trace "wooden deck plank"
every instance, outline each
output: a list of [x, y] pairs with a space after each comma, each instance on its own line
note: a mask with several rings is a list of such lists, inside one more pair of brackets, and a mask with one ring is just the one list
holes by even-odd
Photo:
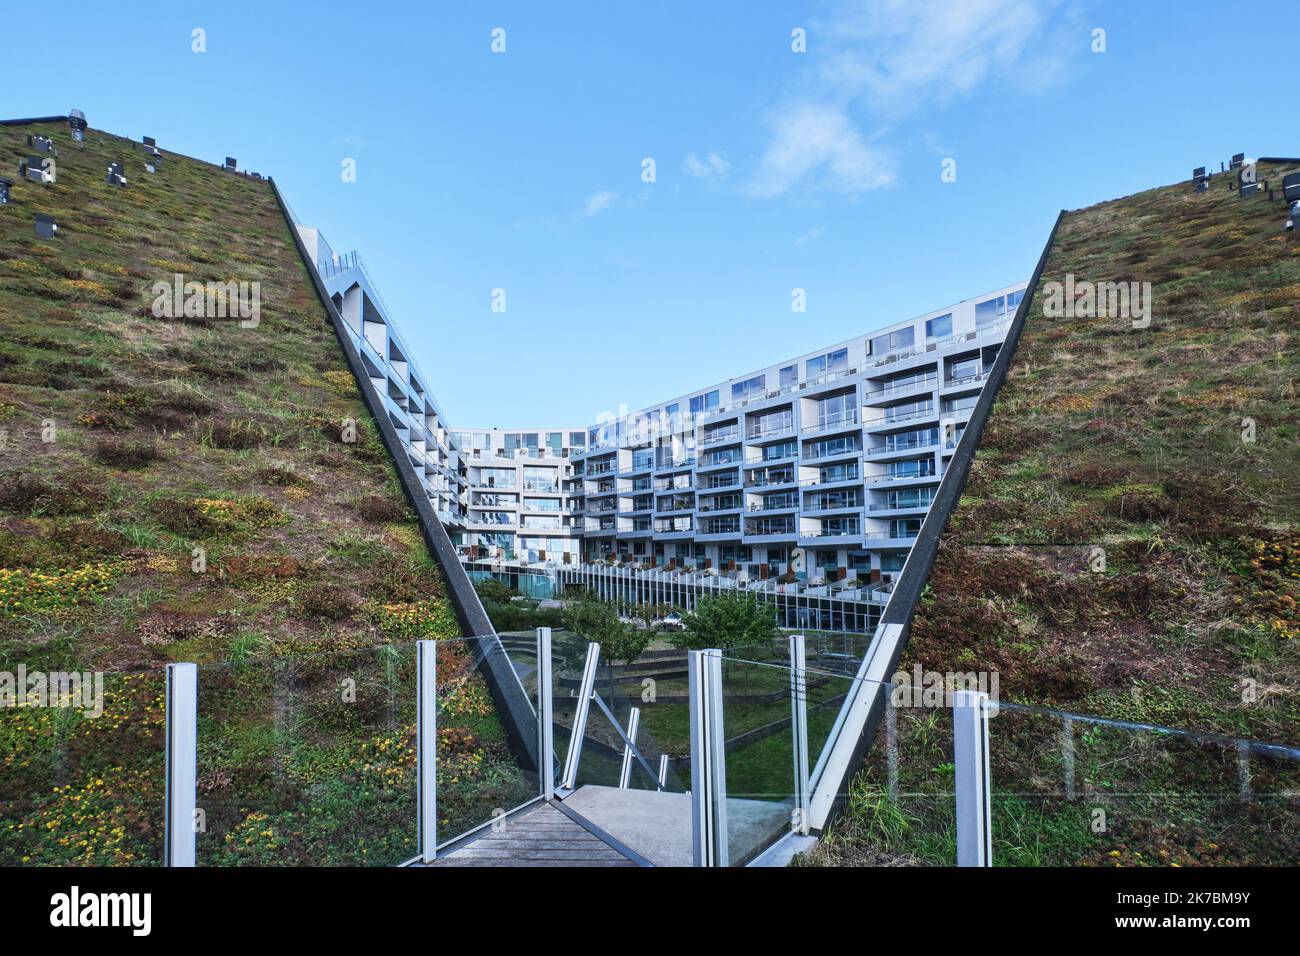
[[434, 866], [635, 866], [632, 860], [551, 806], [541, 805], [510, 819], [499, 829], [491, 830], [457, 849], [439, 857]]

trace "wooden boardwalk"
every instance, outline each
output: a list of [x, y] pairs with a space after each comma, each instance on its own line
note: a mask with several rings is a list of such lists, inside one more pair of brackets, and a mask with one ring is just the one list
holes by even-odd
[[552, 806], [541, 804], [507, 820], [499, 829], [492, 830], [438, 858], [433, 866], [515, 866], [538, 867], [593, 866], [637, 866], [633, 860]]

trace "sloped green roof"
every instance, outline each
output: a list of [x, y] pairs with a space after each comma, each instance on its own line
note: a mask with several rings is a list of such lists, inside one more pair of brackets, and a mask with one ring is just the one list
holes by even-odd
[[[1079, 711], [1295, 743], [1300, 719], [1300, 535], [1300, 407], [1296, 332], [1300, 311], [1300, 243], [1283, 240], [1284, 204], [1260, 196], [1241, 199], [1226, 177], [1216, 176], [1205, 194], [1182, 182], [1063, 215], [959, 502], [951, 514], [915, 617], [904, 662], [941, 670], [997, 670], [1003, 699], [1058, 705]], [[1055, 317], [1045, 308], [1051, 283], [1065, 284], [1070, 275], [1075, 283], [1150, 282], [1153, 295], [1152, 322], [1142, 329], [1129, 317]], [[1260, 163], [1260, 176], [1280, 191], [1282, 174], [1297, 167]]]
[[[79, 150], [62, 122], [0, 127], [0, 166], [15, 184], [0, 217], [0, 426], [6, 433], [0, 475], [0, 657], [29, 666], [140, 667], [175, 659], [205, 661], [253, 651], [284, 652], [374, 644], [387, 639], [460, 633], [443, 571], [432, 557], [269, 183], [228, 173], [213, 165], [167, 153], [156, 174], [145, 172], [145, 153], [126, 140], [92, 129]], [[260, 322], [248, 328], [236, 318], [155, 318], [153, 284], [172, 284], [176, 275], [199, 282], [260, 282]], [[32, 133], [52, 136], [59, 151], [56, 183], [42, 186], [14, 175]], [[32, 223], [37, 212], [58, 219], [58, 238], [38, 240]], [[105, 183], [110, 162], [122, 163], [129, 184], [124, 189]], [[357, 442], [342, 441], [343, 420], [357, 420]], [[206, 571], [192, 570], [196, 547], [206, 548]]]

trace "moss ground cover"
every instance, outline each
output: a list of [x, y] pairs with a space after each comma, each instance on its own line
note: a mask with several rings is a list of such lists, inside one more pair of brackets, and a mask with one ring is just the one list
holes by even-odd
[[[964, 493], [948, 524], [901, 666], [947, 671], [997, 671], [1002, 699], [1294, 745], [1300, 744], [1300, 647], [1298, 643], [1300, 468], [1297, 325], [1300, 314], [1300, 244], [1283, 240], [1281, 204], [1260, 198], [1242, 200], [1219, 178], [1207, 194], [1178, 183], [1066, 214], [1057, 234], [1023, 332], [974, 460]], [[1062, 863], [1144, 863], [1297, 862], [1300, 846], [1295, 766], [1255, 758], [1250, 771], [1261, 778], [1252, 800], [1242, 803], [1235, 756], [1226, 775], [1219, 754], [1204, 748], [1144, 747], [1138, 736], [1101, 733], [1096, 745], [1112, 772], [1127, 772], [1123, 787], [1091, 786], [1086, 799], [1066, 802], [1036, 769], [1041, 740], [1023, 734], [1003, 740], [1003, 830], [1021, 835], [1003, 847], [1010, 859]], [[1151, 326], [1136, 329], [1128, 316], [1052, 317], [1042, 309], [1046, 283], [1150, 281], [1154, 300]], [[888, 842], [849, 812], [839, 858], [873, 859]], [[856, 790], [864, 817], [876, 821], [880, 779], [870, 766]], [[1111, 826], [1094, 834], [1088, 813], [1109, 806]], [[1274, 183], [1293, 168], [1264, 165], [1260, 174]], [[1004, 714], [994, 722], [995, 731], [1012, 727]]]
[[[333, 701], [347, 666], [360, 686], [375, 691], [373, 646], [460, 633], [441, 570], [430, 556], [268, 184], [169, 154], [153, 175], [129, 141], [92, 129], [78, 150], [61, 124], [0, 128], [0, 164], [16, 169], [30, 133], [49, 135], [59, 150], [55, 184], [16, 183], [0, 217], [0, 627], [0, 668], [147, 673], [107, 681], [105, 705], [116, 721], [36, 708], [0, 708], [0, 855], [4, 862], [148, 864], [159, 860], [162, 774], [158, 703], [162, 665], [177, 659], [205, 664], [200, 685], [212, 708], [203, 730], [200, 805], [211, 804], [201, 852], [207, 862], [392, 862], [412, 840], [410, 679], [377, 711], [362, 693], [352, 705]], [[204, 315], [155, 317], [153, 285], [178, 275], [195, 282], [260, 282], [258, 324]], [[494, 713], [448, 711], [444, 728], [464, 760], [459, 779], [469, 791], [509, 778], [511, 766]], [[40, 241], [32, 228], [36, 212], [57, 218], [58, 238]], [[110, 161], [123, 163], [129, 186], [108, 186], [103, 172]], [[357, 422], [357, 442], [342, 441], [344, 419]], [[454, 823], [457, 797], [448, 793], [448, 821]]]

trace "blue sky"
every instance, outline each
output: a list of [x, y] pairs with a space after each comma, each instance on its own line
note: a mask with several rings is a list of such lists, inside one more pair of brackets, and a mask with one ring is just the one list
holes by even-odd
[[[1070, 3], [1040, 0], [604, 3], [262, 4], [74, 4], [51, 16], [40, 5], [16, 4], [5, 13], [4, 117], [85, 111], [92, 125], [214, 161], [233, 154], [245, 167], [274, 175], [301, 219], [320, 226], [337, 251], [359, 248], [454, 427], [582, 425], [621, 404], [637, 408], [1029, 276], [1057, 212], [1180, 179], [1237, 151], [1261, 155], [1295, 152], [1295, 128], [1282, 107], [1281, 90], [1295, 90], [1294, 38], [1268, 25], [1282, 7], [1250, 17], [1214, 3]], [[807, 312], [791, 312], [791, 289], [806, 289]], [[506, 313], [490, 311], [494, 288], [506, 290]], [[206, 53], [191, 52], [194, 28], [206, 31]], [[505, 30], [505, 53], [491, 52], [493, 28]], [[356, 160], [357, 182], [342, 182], [342, 162]], [[806, 30], [806, 53], [791, 51], [795, 28]], [[941, 181], [944, 159], [956, 160], [956, 181]], [[655, 160], [656, 182], [642, 182], [644, 159]], [[1095, 29], [1105, 30], [1105, 52], [1093, 52]]]

